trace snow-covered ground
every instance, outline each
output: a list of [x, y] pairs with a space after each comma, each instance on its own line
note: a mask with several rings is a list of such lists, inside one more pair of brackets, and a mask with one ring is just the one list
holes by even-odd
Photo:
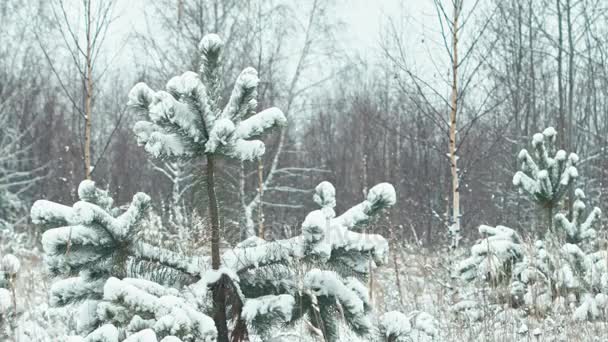
[[[373, 303], [376, 311], [381, 313], [396, 310], [412, 314], [419, 310], [430, 313], [437, 321], [439, 335], [435, 341], [608, 341], [608, 322], [581, 322], [573, 319], [571, 310], [561, 313], [548, 314], [546, 317], [527, 315], [523, 310], [491, 305], [491, 291], [471, 286], [461, 287], [450, 278], [449, 259], [442, 251], [430, 251], [413, 246], [406, 246], [397, 252], [396, 259], [399, 272], [399, 281], [397, 281], [392, 255], [391, 263], [378, 269], [374, 277]], [[35, 248], [13, 245], [14, 252], [21, 261], [21, 268], [16, 283], [17, 305], [21, 314], [18, 321], [16, 334], [8, 338], [20, 342], [62, 341], [77, 328], [74, 315], [79, 312], [76, 307], [52, 308], [49, 304], [49, 289], [51, 284], [39, 251]], [[478, 307], [479, 316], [468, 317], [455, 313], [456, 304], [466, 305], [462, 298], [469, 297], [472, 292], [479, 302], [488, 301], [487, 305]], [[304, 336], [308, 331], [307, 327], [297, 326], [289, 331], [277, 332], [274, 341], [315, 341]], [[345, 341], [363, 341], [349, 332], [341, 338]], [[459, 252], [462, 257], [466, 255], [464, 250]], [[401, 285], [400, 292], [397, 283]]]

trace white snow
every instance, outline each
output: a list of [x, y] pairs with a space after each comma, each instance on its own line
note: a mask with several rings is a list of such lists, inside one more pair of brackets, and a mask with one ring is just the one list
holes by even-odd
[[95, 330], [84, 339], [85, 342], [119, 342], [119, 333], [116, 327], [111, 324], [105, 324]]
[[145, 83], [139, 82], [131, 89], [128, 95], [128, 101], [127, 105], [133, 107], [144, 107], [149, 106], [147, 105], [153, 101], [154, 91], [148, 87]]
[[21, 266], [20, 260], [12, 254], [6, 254], [3, 258], [2, 256], [1, 265], [1, 270], [6, 273], [12, 276], [16, 275], [19, 271]]
[[204, 36], [200, 43], [199, 48], [202, 51], [212, 51], [220, 49], [223, 47], [223, 43], [222, 39], [216, 34], [212, 33]]
[[259, 80], [257, 72], [254, 68], [248, 67], [243, 70], [237, 78], [230, 98], [221, 115], [222, 118], [233, 120], [238, 123], [243, 118], [251, 112], [254, 111], [257, 105], [257, 87]]
[[542, 144], [544, 141], [544, 135], [540, 133], [537, 133], [533, 135], [532, 143], [534, 147], [535, 146]]
[[557, 135], [557, 132], [554, 127], [547, 127], [543, 132], [542, 134], [546, 137], [553, 137]]
[[387, 206], [393, 206], [396, 202], [396, 193], [394, 188], [391, 184], [387, 183], [380, 183], [370, 189], [366, 200], [374, 205], [379, 202], [386, 203]]
[[229, 153], [229, 155], [243, 161], [251, 161], [256, 160], [263, 156], [265, 152], [265, 146], [263, 142], [258, 140], [248, 140], [238, 139], [232, 144], [232, 149]]
[[145, 329], [131, 335], [126, 338], [123, 342], [156, 342], [159, 340], [157, 340], [155, 332], [151, 329]]
[[[284, 294], [279, 295], [270, 295], [248, 299], [246, 300], [241, 313], [242, 318], [250, 323], [260, 316], [264, 317], [266, 314], [273, 313], [279, 315], [283, 321], [291, 321], [293, 308], [295, 304], [295, 300], [292, 295]], [[266, 319], [271, 319], [273, 318], [266, 317]]]
[[181, 75], [173, 77], [167, 82], [166, 87], [167, 90], [172, 93], [182, 94], [186, 95], [191, 93], [196, 90], [200, 87], [203, 86], [200, 80], [199, 75], [191, 71], [187, 71]]
[[12, 297], [10, 291], [4, 288], [0, 288], [0, 316], [5, 314], [9, 312], [13, 307], [12, 301]]
[[315, 193], [312, 200], [322, 208], [326, 207], [333, 208], [336, 206], [336, 192], [334, 186], [329, 182], [323, 180], [315, 189]]
[[265, 110], [242, 121], [238, 124], [235, 132], [235, 136], [242, 139], [248, 139], [254, 137], [259, 136], [270, 128], [283, 126], [286, 124], [287, 120], [283, 113], [280, 109], [274, 107]]
[[58, 222], [65, 224], [69, 223], [69, 219], [73, 216], [73, 211], [71, 207], [63, 205], [53, 202], [45, 200], [37, 200], [33, 205], [30, 211], [30, 215], [34, 224], [48, 224]]
[[235, 129], [234, 123], [230, 119], [224, 118], [216, 120], [209, 134], [209, 138], [205, 146], [205, 152], [210, 153], [214, 153], [220, 147], [227, 145], [230, 141], [231, 136]]

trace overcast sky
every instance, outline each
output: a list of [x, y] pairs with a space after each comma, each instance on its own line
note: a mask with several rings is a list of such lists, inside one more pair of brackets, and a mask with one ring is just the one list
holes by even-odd
[[[423, 34], [423, 28], [428, 19], [433, 20], [432, 24], [437, 24], [432, 11], [432, 0], [335, 0], [337, 5], [336, 18], [344, 23], [344, 30], [338, 34], [343, 40], [343, 44], [367, 57], [372, 57], [369, 52], [377, 52], [378, 42], [382, 26], [386, 24], [387, 16], [398, 14], [402, 6], [413, 25], [407, 29], [411, 31], [412, 39]], [[142, 31], [145, 25], [144, 14], [144, 7], [147, 0], [118, 0], [116, 4], [115, 13], [120, 16], [114, 24], [115, 33], [108, 43], [118, 47], [125, 36], [135, 28]]]

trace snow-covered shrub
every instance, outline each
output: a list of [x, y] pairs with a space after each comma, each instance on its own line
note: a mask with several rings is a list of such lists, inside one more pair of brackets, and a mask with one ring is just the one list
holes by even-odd
[[526, 255], [515, 267], [515, 276], [512, 291], [523, 295], [523, 301], [530, 311], [538, 313], [545, 313], [553, 307], [560, 307], [555, 302], [566, 302], [568, 298], [575, 298], [573, 305], [590, 306], [584, 303], [591, 301], [582, 298], [591, 298], [605, 290], [602, 285], [607, 278], [605, 259], [601, 260], [605, 251], [593, 251], [598, 247], [595, 243], [596, 234], [594, 227], [599, 221], [600, 212], [598, 208], [593, 208], [585, 218], [584, 193], [578, 188], [575, 192], [577, 199], [573, 206], [573, 220], [568, 220], [564, 214], [559, 213], [555, 216], [557, 229], [555, 235], [549, 237], [544, 241], [537, 241], [534, 246], [534, 254]]
[[238, 275], [240, 288], [245, 297], [245, 318], [251, 331], [262, 336], [269, 336], [270, 332], [284, 324], [305, 320], [324, 334], [326, 341], [337, 341], [339, 337], [340, 315], [351, 330], [362, 336], [373, 336], [375, 328], [370, 316], [370, 306], [366, 288], [362, 283], [368, 276], [369, 268], [386, 262], [389, 244], [382, 236], [355, 232], [350, 230], [368, 221], [383, 209], [395, 203], [396, 196], [392, 186], [385, 183], [377, 185], [370, 190], [367, 199], [339, 216], [335, 215], [335, 190], [329, 182], [322, 182], [316, 189], [314, 201], [322, 207], [308, 214], [302, 225], [302, 234], [285, 240], [267, 241], [254, 237], [247, 240], [223, 255], [223, 263]]
[[384, 341], [396, 342], [423, 341], [432, 341], [438, 334], [437, 322], [429, 313], [414, 311], [407, 316], [397, 311], [392, 311], [384, 314], [380, 317], [379, 329], [380, 339]]
[[[82, 303], [81, 306], [99, 314], [96, 304], [105, 297], [104, 286], [110, 277], [124, 278], [131, 275], [144, 276], [165, 275], [154, 279], [181, 283], [175, 279], [199, 277], [199, 259], [192, 259], [141, 241], [138, 236], [141, 221], [148, 209], [149, 197], [142, 193], [137, 193], [126, 211], [122, 212], [112, 207], [113, 201], [106, 192], [95, 187], [94, 182], [86, 180], [81, 183], [78, 190], [80, 200], [71, 207], [44, 200], [36, 201], [31, 210], [32, 221], [48, 229], [42, 234], [42, 241], [45, 254], [45, 261], [51, 274], [59, 278], [51, 287], [51, 305], [62, 306], [73, 303]], [[85, 322], [80, 322], [79, 326], [82, 333], [90, 332], [102, 317], [98, 317], [94, 320], [87, 318]]]
[[532, 141], [533, 152], [534, 158], [525, 148], [517, 155], [521, 165], [521, 170], [516, 172], [513, 178], [513, 184], [518, 188], [520, 192], [525, 194], [534, 202], [540, 210], [544, 212], [544, 216], [542, 224], [545, 233], [553, 230], [553, 216], [558, 205], [570, 185], [578, 176], [576, 165], [579, 158], [574, 152], [569, 155], [563, 150], [556, 151], [556, 131], [552, 126], [539, 133], [534, 135]]
[[[602, 212], [596, 207], [587, 211], [584, 192], [580, 189], [575, 189], [572, 218], [561, 212], [554, 215], [568, 189], [578, 176], [576, 165], [578, 158], [574, 153], [567, 157], [565, 150], [554, 152], [556, 133], [553, 128], [549, 128], [533, 136], [534, 158], [524, 149], [518, 156], [523, 168], [514, 175], [513, 182], [522, 192], [527, 194], [546, 214], [544, 224], [546, 233], [543, 240], [538, 240], [532, 245], [525, 245], [513, 230], [499, 226], [495, 228], [480, 226], [480, 232], [492, 235], [483, 239], [471, 248], [471, 256], [459, 263], [456, 272], [465, 281], [479, 279], [508, 284], [510, 295], [499, 297], [515, 307], [522, 307], [530, 314], [545, 315], [552, 311], [576, 307], [574, 314], [577, 319], [599, 319], [604, 317], [605, 300], [608, 288], [608, 276], [606, 262], [606, 251], [598, 250], [597, 233], [595, 227]], [[475, 307], [476, 299], [467, 299], [468, 307]]]
[[521, 171], [516, 172], [513, 178], [513, 182], [522, 192], [526, 194], [534, 201], [544, 205], [555, 205], [564, 195], [570, 182], [578, 177], [578, 173], [576, 167], [578, 160], [578, 156], [572, 152], [568, 157], [564, 150], [555, 151], [556, 139], [557, 132], [552, 126], [543, 131], [543, 133], [538, 133], [533, 136], [532, 143], [534, 150], [534, 159], [525, 148], [519, 153], [518, 158], [521, 163]]
[[11, 254], [5, 254], [0, 261], [0, 288], [9, 288], [16, 278], [17, 274], [21, 268], [21, 264], [18, 258]]
[[456, 268], [457, 273], [464, 281], [471, 281], [475, 280], [492, 282], [495, 285], [502, 281], [510, 279], [513, 265], [523, 257], [522, 252], [521, 239], [515, 231], [509, 228], [502, 226], [491, 227], [483, 225], [479, 227], [479, 231], [484, 237], [471, 247], [471, 256], [459, 263]]

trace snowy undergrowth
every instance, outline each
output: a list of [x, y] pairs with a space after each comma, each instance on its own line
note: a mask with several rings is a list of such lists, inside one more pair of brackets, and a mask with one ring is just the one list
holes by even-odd
[[[490, 304], [492, 290], [473, 283], [455, 291], [450, 278], [449, 261], [441, 251], [428, 252], [417, 247], [405, 246], [397, 251], [397, 260], [401, 285], [402, 305], [396, 284], [394, 264], [391, 263], [378, 269], [376, 273], [376, 291], [373, 303], [376, 312], [389, 312], [395, 309], [404, 312], [426, 311], [438, 320], [439, 336], [435, 341], [582, 341], [603, 341], [608, 339], [608, 322], [581, 322], [574, 319], [571, 311], [543, 317], [526, 316], [522, 309], [512, 309]], [[75, 331], [75, 309], [51, 308], [48, 302], [48, 290], [51, 284], [45, 274], [45, 268], [41, 258], [32, 256], [37, 250], [30, 250], [27, 256], [16, 254], [21, 262], [21, 270], [16, 282], [17, 290], [17, 302], [23, 313], [18, 320], [17, 342], [40, 342], [63, 341], [66, 335]], [[487, 302], [477, 307], [484, 313], [480, 320], [473, 320], [455, 314], [454, 307], [469, 293], [474, 293]], [[274, 342], [291, 341], [308, 342], [319, 341], [311, 337], [302, 337], [309, 334], [309, 326], [297, 325], [291, 329], [277, 332], [270, 341]], [[352, 334], [345, 334], [340, 340], [352, 342], [364, 341]], [[466, 250], [457, 252], [464, 258]], [[527, 241], [523, 248], [532, 248]], [[251, 341], [262, 341], [254, 337]]]
[[[15, 252], [21, 266], [15, 281], [15, 296], [18, 315], [14, 325], [15, 329], [8, 332], [8, 336], [3, 337], [11, 341], [23, 342], [30, 341], [35, 342], [62, 341], [66, 334], [75, 329], [75, 320], [69, 308], [53, 308], [49, 303], [49, 290], [50, 284], [42, 258], [39, 250], [30, 246], [22, 245], [20, 251], [25, 251], [28, 246], [28, 252]], [[0, 251], [6, 251], [7, 240], [3, 240], [0, 246]]]
[[[575, 307], [568, 307], [560, 312], [553, 312], [545, 316], [531, 315], [523, 308], [516, 309], [503, 304], [496, 304], [497, 295], [510, 293], [507, 287], [492, 288], [482, 283], [462, 283], [454, 281], [450, 259], [462, 260], [469, 254], [465, 249], [453, 252], [421, 250], [417, 247], [405, 246], [397, 251], [397, 260], [401, 289], [398, 289], [394, 264], [379, 269], [377, 273], [378, 290], [374, 303], [377, 311], [382, 312], [392, 310], [407, 312], [423, 311], [432, 315], [438, 322], [439, 335], [436, 341], [563, 341], [608, 341], [608, 322], [604, 321], [591, 322], [578, 320], [573, 317]], [[533, 243], [525, 241], [522, 246], [526, 250], [533, 250]], [[460, 313], [467, 306], [471, 309], [469, 315]]]

